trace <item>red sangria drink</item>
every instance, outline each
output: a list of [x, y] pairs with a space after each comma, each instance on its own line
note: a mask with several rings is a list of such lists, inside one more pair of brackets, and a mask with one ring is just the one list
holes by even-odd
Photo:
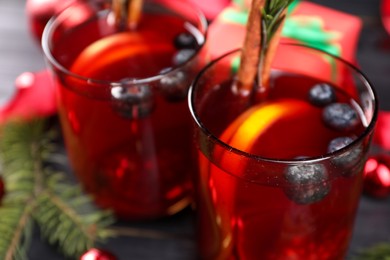
[[191, 172], [195, 167], [191, 158], [191, 119], [186, 100], [188, 88], [191, 80], [202, 64], [201, 50], [205, 41], [207, 25], [204, 16], [195, 8], [183, 1], [174, 9], [156, 4], [151, 1], [145, 1], [140, 21], [135, 29], [125, 29], [117, 24], [110, 9], [100, 10], [84, 2], [68, 8], [48, 24], [43, 35], [43, 48], [50, 67], [54, 75], [59, 113], [65, 143], [72, 167], [85, 189], [93, 195], [98, 205], [112, 209], [121, 218], [137, 220], [156, 218], [174, 214], [189, 204], [192, 196]]
[[349, 245], [362, 186], [362, 172], [369, 147], [372, 131], [376, 120], [377, 106], [372, 88], [360, 72], [340, 59], [306, 47], [292, 45], [279, 47], [283, 53], [289, 52], [302, 56], [301, 63], [317, 60], [321, 66], [311, 67], [312, 74], [299, 69], [296, 59], [276, 59], [276, 66], [272, 71], [268, 98], [257, 103], [250, 96], [242, 98], [235, 90], [235, 70], [230, 66], [240, 52], [232, 52], [212, 62], [199, 74], [190, 90], [189, 105], [196, 125], [195, 134], [198, 153], [199, 173], [197, 179], [197, 211], [199, 231], [199, 253], [201, 259], [264, 259], [281, 260], [298, 259], [329, 260], [344, 259]]

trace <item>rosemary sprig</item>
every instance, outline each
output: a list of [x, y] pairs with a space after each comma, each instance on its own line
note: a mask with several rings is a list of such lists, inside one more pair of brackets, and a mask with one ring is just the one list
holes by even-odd
[[294, 0], [267, 0], [265, 3], [264, 8], [261, 9], [261, 34], [260, 57], [259, 64], [257, 73], [260, 90], [260, 92], [266, 92], [268, 88], [270, 74], [272, 61], [274, 57], [277, 47], [279, 43], [282, 26], [285, 19], [287, 8]]
[[[236, 87], [239, 93], [252, 94], [256, 90], [255, 94], [259, 94], [262, 96], [266, 95], [268, 88], [268, 84], [272, 61], [274, 57], [280, 38], [281, 31], [287, 8], [294, 0], [254, 0], [252, 3], [248, 20], [246, 36], [244, 41], [240, 67], [238, 73], [238, 83]], [[256, 74], [258, 78], [258, 87], [253, 82]]]
[[261, 20], [262, 26], [262, 44], [261, 48], [266, 50], [272, 38], [276, 33], [278, 29], [282, 23], [285, 17], [285, 11], [289, 4], [294, 0], [267, 0], [264, 6], [261, 10], [262, 16]]

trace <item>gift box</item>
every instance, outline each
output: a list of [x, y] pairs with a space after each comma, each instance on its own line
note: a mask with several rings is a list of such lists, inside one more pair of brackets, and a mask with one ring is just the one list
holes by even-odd
[[[281, 43], [300, 44], [316, 48], [341, 58], [350, 63], [356, 64], [355, 55], [362, 25], [360, 18], [350, 14], [345, 13], [305, 1], [294, 1], [289, 7], [282, 32]], [[242, 47], [245, 35], [246, 26], [250, 1], [236, 0], [222, 11], [210, 25], [209, 30], [207, 48], [210, 60], [214, 59], [229, 51]], [[298, 53], [290, 50], [286, 45], [281, 44], [273, 61], [273, 68], [285, 70], [315, 77], [339, 85], [344, 84], [348, 77], [345, 73], [338, 70], [335, 66], [325, 59], [315, 58], [308, 52], [306, 57], [302, 57], [302, 53]], [[234, 70], [239, 65], [239, 61], [235, 60], [230, 63]]]
[[[320, 49], [340, 57], [349, 62], [356, 63], [355, 56], [358, 41], [362, 25], [362, 21], [359, 17], [332, 9], [306, 1], [296, 1], [289, 7], [282, 34], [282, 41], [298, 43]], [[221, 12], [211, 24], [209, 28], [208, 47], [211, 57], [217, 57], [233, 49], [241, 47], [243, 42], [248, 14], [248, 4], [239, 4], [240, 1], [235, 1]]]

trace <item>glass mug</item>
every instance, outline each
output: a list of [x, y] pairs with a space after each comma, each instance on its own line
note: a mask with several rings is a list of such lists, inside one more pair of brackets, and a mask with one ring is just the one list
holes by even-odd
[[359, 70], [341, 59], [308, 47], [282, 44], [278, 49], [272, 71], [268, 99], [260, 103], [240, 97], [234, 87], [235, 65], [241, 51], [234, 51], [216, 59], [204, 68], [194, 81], [189, 93], [189, 105], [195, 124], [195, 139], [199, 168], [196, 184], [198, 234], [200, 259], [344, 259], [351, 236], [362, 187], [362, 174], [377, 116], [377, 101], [371, 85]]
[[53, 74], [60, 121], [67, 151], [71, 165], [78, 179], [101, 207], [113, 209], [119, 218], [136, 220], [143, 219], [152, 219], [174, 214], [188, 205], [192, 198], [192, 188], [191, 175], [193, 161], [191, 157], [191, 118], [186, 101], [187, 94], [190, 82], [202, 64], [202, 48], [205, 42], [207, 29], [207, 21], [201, 12], [185, 1], [181, 1], [174, 6], [163, 6], [154, 1], [145, 0], [141, 19], [136, 29], [130, 30], [117, 25], [110, 9], [84, 1], [75, 2], [48, 23], [43, 34], [42, 44], [47, 63]]

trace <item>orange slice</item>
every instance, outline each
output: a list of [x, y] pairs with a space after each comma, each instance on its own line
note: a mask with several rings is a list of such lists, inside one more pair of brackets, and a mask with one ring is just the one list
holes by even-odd
[[168, 44], [160, 44], [156, 43], [150, 44], [145, 43], [145, 38], [138, 35], [124, 32], [110, 36], [104, 38], [95, 42], [87, 47], [78, 57], [73, 64], [70, 71], [86, 76], [90, 76], [94, 73], [103, 69], [109, 65], [116, 63], [131, 56], [136, 55], [145, 54], [153, 51], [155, 54], [156, 52], [163, 53], [172, 51], [172, 47]]
[[[239, 150], [250, 153], [253, 146], [261, 135], [265, 133], [276, 121], [296, 116], [301, 116], [310, 110], [310, 104], [300, 100], [282, 99], [275, 101], [262, 103], [252, 107], [238, 117], [223, 133], [220, 137], [221, 140], [231, 146]], [[225, 151], [221, 158], [222, 159], [221, 164], [224, 165], [233, 173], [240, 173], [237, 171], [242, 171], [242, 164], [240, 160], [232, 160], [233, 156], [229, 156], [230, 151]], [[288, 134], [288, 129], [286, 129], [286, 134]]]

